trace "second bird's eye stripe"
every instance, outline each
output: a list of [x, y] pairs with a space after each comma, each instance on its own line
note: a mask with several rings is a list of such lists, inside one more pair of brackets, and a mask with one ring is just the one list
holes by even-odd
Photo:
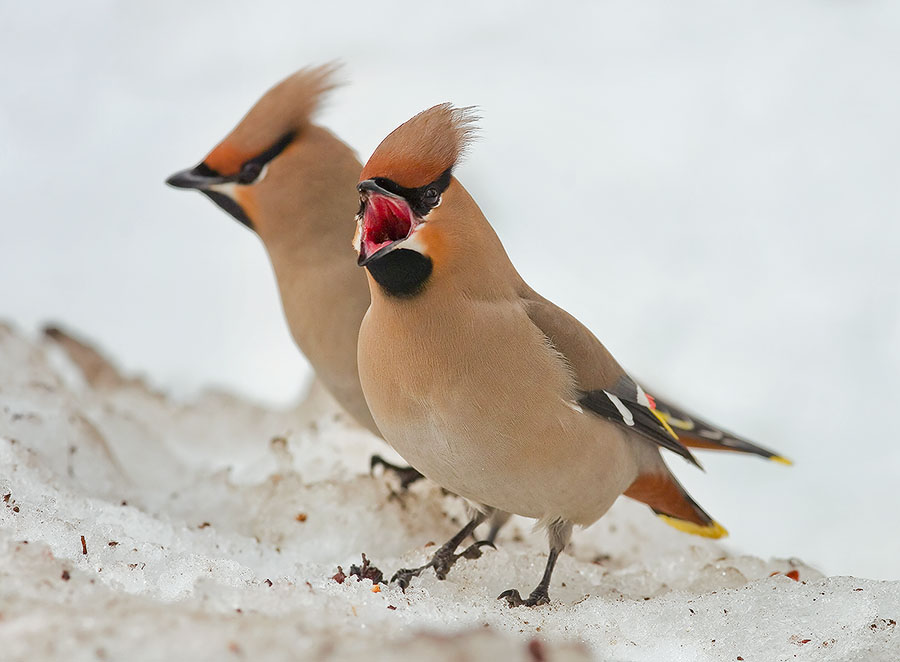
[[208, 177], [210, 178], [219, 177], [223, 176], [219, 172], [212, 168], [205, 162], [202, 162], [193, 168], [192, 173], [200, 177]]
[[247, 162], [257, 164], [263, 166], [281, 154], [294, 139], [297, 133], [293, 131], [289, 131], [281, 136], [273, 145], [256, 157]]
[[617, 396], [606, 391], [603, 391], [621, 415], [624, 422], [630, 427], [634, 426], [634, 418], [632, 413], [622, 402]]
[[250, 185], [264, 178], [269, 163], [279, 156], [291, 143], [296, 136], [296, 132], [290, 131], [281, 136], [275, 143], [257, 156], [247, 160], [240, 164], [236, 173], [227, 177], [239, 185]]

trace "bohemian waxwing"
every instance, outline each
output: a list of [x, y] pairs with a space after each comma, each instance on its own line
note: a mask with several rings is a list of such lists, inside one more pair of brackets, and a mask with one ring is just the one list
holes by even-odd
[[[325, 387], [358, 423], [379, 435], [360, 388], [356, 363], [357, 331], [369, 303], [368, 287], [347, 249], [346, 237], [359, 204], [355, 188], [362, 166], [351, 149], [329, 131], [311, 122], [324, 94], [333, 88], [334, 65], [299, 70], [268, 91], [224, 140], [215, 147], [199, 165], [172, 175], [166, 182], [175, 188], [197, 189], [261, 238], [273, 265], [285, 314], [294, 340], [310, 362]], [[374, 455], [371, 462], [396, 471], [404, 488], [421, 475], [410, 468], [397, 467]]]
[[270, 89], [227, 136], [195, 167], [173, 174], [166, 182], [176, 188], [196, 189], [260, 237], [270, 257], [278, 283], [284, 312], [295, 342], [308, 359], [322, 383], [355, 420], [378, 435], [359, 385], [355, 348], [359, 324], [370, 302], [367, 288], [350, 259], [334, 259], [347, 253], [346, 238], [359, 202], [354, 189], [362, 166], [352, 150], [331, 132], [311, 122], [324, 94], [334, 87], [332, 65], [300, 70]]
[[472, 111], [443, 104], [424, 111], [396, 129], [380, 144], [364, 168], [358, 186], [361, 202], [354, 245], [360, 265], [366, 267], [372, 302], [360, 328], [358, 356], [361, 382], [369, 407], [385, 439], [418, 471], [475, 505], [472, 520], [423, 567], [399, 572], [393, 577], [405, 589], [411, 578], [431, 566], [442, 579], [458, 557], [478, 558], [480, 542], [455, 555], [455, 550], [482, 521], [500, 511], [536, 518], [549, 534], [550, 553], [542, 580], [526, 600], [514, 588], [501, 594], [512, 606], [547, 603], [549, 581], [558, 555], [569, 540], [573, 525], [590, 525], [605, 513], [621, 493], [646, 504], [665, 521], [686, 532], [716, 538], [727, 534], [685, 491], [664, 463], [659, 448], [666, 448], [697, 465], [688, 445], [742, 451], [782, 460], [769, 451], [713, 427], [649, 396], [621, 367], [591, 332], [573, 317], [532, 290], [516, 272], [499, 239], [471, 196], [451, 173], [473, 134]]

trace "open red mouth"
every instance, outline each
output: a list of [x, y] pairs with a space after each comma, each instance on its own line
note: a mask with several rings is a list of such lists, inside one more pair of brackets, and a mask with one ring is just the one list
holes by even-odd
[[369, 194], [366, 202], [360, 229], [359, 263], [363, 264], [371, 260], [379, 253], [384, 254], [390, 246], [409, 237], [419, 222], [409, 205], [403, 198], [383, 195], [375, 192]]

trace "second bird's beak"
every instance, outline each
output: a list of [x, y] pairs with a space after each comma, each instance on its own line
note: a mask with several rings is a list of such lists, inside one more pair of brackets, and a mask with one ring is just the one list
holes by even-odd
[[175, 173], [166, 179], [166, 183], [174, 188], [203, 190], [215, 185], [228, 182], [230, 179], [220, 175], [203, 163], [198, 165]]
[[204, 194], [223, 210], [249, 229], [255, 231], [254, 224], [240, 204], [230, 195], [227, 187], [216, 188], [218, 185], [233, 184], [235, 178], [221, 175], [202, 162], [197, 166], [177, 172], [166, 179], [166, 184], [178, 189], [197, 190]]
[[362, 207], [358, 221], [357, 239], [358, 265], [363, 266], [393, 251], [411, 236], [414, 230], [422, 222], [416, 216], [405, 199], [379, 186], [375, 181], [370, 179], [360, 183], [357, 188], [362, 198]]

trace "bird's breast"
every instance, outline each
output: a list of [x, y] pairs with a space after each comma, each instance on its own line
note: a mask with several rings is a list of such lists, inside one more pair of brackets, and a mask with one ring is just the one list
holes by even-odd
[[470, 303], [452, 310], [416, 310], [414, 306], [396, 306], [373, 302], [360, 330], [359, 351], [360, 378], [373, 416], [386, 440], [415, 468], [451, 491], [471, 500], [530, 517], [564, 516], [575, 521], [594, 521], [634, 477], [610, 481], [622, 464], [621, 435], [606, 428], [598, 419], [572, 406], [573, 382], [567, 367], [515, 303]]

